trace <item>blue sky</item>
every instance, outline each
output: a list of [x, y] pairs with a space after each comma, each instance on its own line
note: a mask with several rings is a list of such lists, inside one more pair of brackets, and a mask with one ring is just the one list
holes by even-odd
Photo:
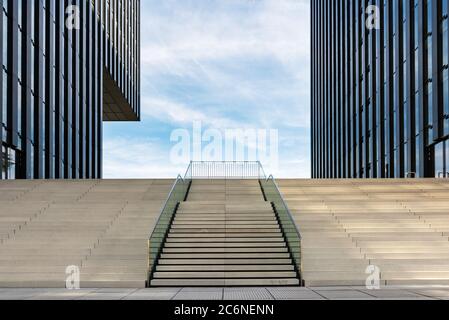
[[[278, 130], [279, 144], [279, 165], [265, 169], [277, 177], [310, 177], [310, 171], [310, 79], [309, 0], [142, 0], [141, 5], [142, 94], [142, 121], [138, 123], [104, 123], [104, 178], [172, 178], [185, 170], [186, 164], [173, 163], [170, 159], [170, 152], [175, 144], [170, 139], [171, 133], [178, 128], [192, 131], [193, 121], [200, 121], [205, 129], [239, 129]], [[250, 158], [236, 160], [259, 160]]]

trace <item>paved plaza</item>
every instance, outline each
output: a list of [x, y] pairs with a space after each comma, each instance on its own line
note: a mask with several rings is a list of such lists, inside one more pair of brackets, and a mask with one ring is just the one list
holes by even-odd
[[433, 287], [388, 287], [377, 290], [369, 290], [364, 287], [312, 287], [308, 288], [292, 287], [277, 288], [273, 287], [261, 288], [160, 288], [138, 289], [85, 289], [77, 290], [55, 289], [0, 289], [0, 300], [189, 300], [193, 301], [198, 300], [311, 300], [436, 300], [449, 300], [449, 286], [435, 286]]

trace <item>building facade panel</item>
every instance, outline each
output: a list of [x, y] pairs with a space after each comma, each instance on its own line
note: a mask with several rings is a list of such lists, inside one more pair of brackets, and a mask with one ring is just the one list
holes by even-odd
[[411, 1], [371, 0], [356, 1], [352, 0], [332, 1], [311, 1], [312, 23], [312, 93], [312, 174], [314, 178], [387, 178], [410, 177], [449, 177], [449, 61], [448, 0], [415, 0]]
[[0, 19], [0, 63], [2, 67], [0, 81], [0, 103], [1, 179], [24, 178], [28, 179], [91, 178], [102, 178], [102, 121], [136, 121], [140, 119], [140, 32], [140, 0], [0, 0], [2, 11]]

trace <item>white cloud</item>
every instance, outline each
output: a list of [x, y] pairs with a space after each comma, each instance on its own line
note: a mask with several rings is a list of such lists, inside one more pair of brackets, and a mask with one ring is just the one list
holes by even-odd
[[[105, 141], [104, 150], [104, 177], [113, 179], [130, 178], [140, 179], [149, 178], [173, 178], [185, 172], [187, 164], [175, 164], [170, 161], [170, 149], [175, 144], [162, 144], [156, 139], [149, 139], [117, 137], [113, 139], [109, 139]], [[293, 148], [279, 149], [279, 166], [271, 167], [269, 163], [263, 163], [266, 174], [273, 174], [277, 178], [305, 178], [309, 176], [310, 167], [307, 150], [296, 150], [296, 144], [293, 144]], [[243, 143], [246, 148], [255, 148], [249, 143], [236, 139], [237, 143]], [[240, 160], [256, 160], [254, 159], [237, 159]], [[281, 139], [281, 145], [286, 142]], [[204, 148], [207, 143], [203, 143]]]
[[[142, 107], [143, 125], [151, 127], [162, 124], [165, 132], [178, 127], [191, 128], [193, 121], [201, 121], [204, 127], [210, 127], [222, 130], [230, 128], [279, 129], [281, 170], [275, 173], [279, 177], [306, 177], [310, 175], [309, 142], [308, 136], [300, 136], [300, 132], [307, 132], [310, 125], [310, 43], [309, 0], [141, 0], [142, 12], [142, 74]], [[145, 133], [133, 133], [132, 137], [121, 138], [118, 126], [116, 133], [105, 141], [105, 177], [173, 177], [186, 168], [175, 167], [167, 161], [170, 147], [169, 135], [157, 141], [149, 140]]]
[[142, 100], [142, 112], [144, 116], [151, 117], [170, 124], [174, 126], [179, 125], [191, 125], [195, 121], [201, 121], [204, 125], [219, 128], [234, 127], [238, 125], [236, 122], [229, 119], [201, 111], [195, 108], [189, 107], [184, 104], [175, 102], [168, 99], [157, 98], [149, 96], [145, 96]]
[[140, 139], [128, 139], [120, 138], [109, 139], [105, 141], [104, 148], [104, 177], [115, 179], [125, 178], [130, 179], [159, 178], [174, 178], [179, 173], [186, 169], [182, 166], [177, 166], [172, 164], [167, 161], [168, 157], [168, 151], [155, 141]]
[[[191, 1], [169, 1], [166, 7], [171, 6], [172, 11], [154, 10], [154, 2], [143, 3], [146, 18], [142, 22], [143, 33], [142, 54], [142, 65], [151, 73], [157, 73], [163, 70], [173, 72], [179, 75], [196, 73], [191, 68], [192, 62], [199, 61], [221, 60], [241, 56], [257, 57], [271, 55], [283, 63], [286, 67], [297, 66], [300, 62], [309, 60], [310, 43], [309, 36], [309, 1], [283, 0], [250, 1], [241, 0], [237, 1], [222, 1], [222, 6], [212, 1], [213, 5], [195, 6], [191, 5]], [[237, 13], [231, 10], [236, 2], [242, 4], [244, 13]], [[197, 3], [208, 3], [201, 1], [193, 1]], [[300, 78], [303, 72], [297, 72]]]

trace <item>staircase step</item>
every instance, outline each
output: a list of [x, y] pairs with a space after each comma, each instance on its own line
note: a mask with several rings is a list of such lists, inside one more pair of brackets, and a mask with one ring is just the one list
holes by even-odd
[[296, 278], [296, 272], [289, 272], [279, 271], [271, 272], [267, 271], [261, 272], [250, 271], [244, 272], [206, 272], [203, 271], [199, 272], [154, 272], [154, 279], [208, 279], [212, 278], [225, 279], [234, 279], [241, 278], [239, 279], [254, 278]]
[[266, 228], [266, 226], [279, 226], [277, 221], [275, 220], [264, 221], [258, 220], [248, 221], [242, 220], [244, 221], [231, 221], [227, 220], [221, 221], [191, 221], [193, 220], [187, 221], [181, 221], [176, 219], [172, 225], [172, 228], [183, 227], [217, 227], [222, 228], [230, 226], [239, 226], [241, 225], [246, 226], [250, 226], [254, 225], [258, 226], [262, 226], [262, 228]]
[[243, 221], [251, 222], [256, 221], [277, 221], [275, 215], [261, 215], [247, 216], [241, 215], [219, 216], [197, 216], [177, 215], [174, 220], [174, 222], [194, 222], [211, 221], [209, 222], [216, 221], [222, 222]]
[[[173, 224], [170, 231], [180, 231], [178, 230], [195, 231], [196, 229], [207, 230], [214, 230], [216, 229], [229, 231], [234, 229], [240, 232], [254, 232], [254, 230], [264, 230], [271, 229], [278, 230], [280, 226], [276, 223], [264, 224], [221, 224], [215, 223], [217, 224], [209, 224], [205, 225], [197, 224], [196, 225], [190, 224]], [[267, 230], [270, 231], [272, 230]], [[267, 231], [262, 231], [265, 232]]]
[[223, 271], [221, 272], [230, 271], [294, 271], [294, 267], [290, 264], [284, 265], [177, 265], [173, 266], [165, 265], [159, 265], [156, 270], [162, 272], [183, 271]]
[[204, 240], [209, 241], [213, 240], [231, 242], [242, 242], [249, 241], [253, 242], [272, 241], [277, 241], [281, 240], [284, 241], [280, 232], [275, 233], [271, 232], [265, 233], [234, 233], [230, 234], [222, 233], [204, 233], [206, 234], [198, 233], [194, 234], [182, 233], [168, 233], [168, 240], [177, 239], [176, 241], [178, 242], [182, 241], [183, 242], [190, 238], [193, 238], [192, 242], [201, 241], [200, 238], [204, 238]]
[[281, 231], [278, 226], [277, 228], [263, 228], [265, 229], [259, 228], [174, 228], [170, 230], [170, 234], [182, 233], [195, 234], [212, 234], [217, 233], [221, 234], [244, 233], [271, 233], [276, 232], [280, 233]]
[[188, 258], [182, 259], [167, 259], [163, 258], [158, 261], [160, 265], [225, 265], [223, 266], [230, 265], [280, 265], [291, 264], [292, 262], [290, 258], [277, 258], [273, 259], [267, 258], [261, 258], [247, 259], [243, 258], [237, 259], [215, 259], [211, 258], [193, 259]]
[[230, 286], [234, 287], [249, 286], [298, 286], [300, 283], [298, 279], [292, 278], [286, 279], [206, 279], [157, 279], [151, 281], [151, 285], [157, 287], [178, 287], [183, 286], [190, 287], [194, 286], [211, 287], [215, 287]]
[[252, 219], [260, 217], [263, 218], [270, 218], [275, 217], [274, 211], [264, 212], [259, 212], [237, 213], [227, 213], [223, 212], [223, 213], [192, 212], [186, 213], [187, 212], [182, 212], [178, 210], [175, 218], [209, 218], [234, 219], [247, 218]]
[[250, 242], [236, 242], [228, 243], [221, 241], [223, 242], [209, 243], [175, 243], [169, 242], [165, 244], [165, 248], [237, 248], [241, 247], [248, 248], [272, 248], [270, 247], [283, 248], [287, 245], [283, 242], [258, 242], [254, 243]]
[[245, 253], [243, 252], [250, 253], [287, 253], [288, 251], [287, 247], [281, 248], [253, 248], [255, 247], [249, 248], [244, 248], [164, 248], [162, 253]]
[[[249, 237], [242, 238], [238, 237], [230, 237], [226, 238], [222, 237], [213, 237], [212, 238], [210, 234], [209, 237], [192, 237], [188, 238], [176, 237], [171, 237], [167, 238], [166, 243], [220, 243], [224, 242], [229, 243], [257, 243], [264, 242], [281, 243], [285, 243], [283, 238], [279, 235], [265, 238]], [[261, 236], [263, 235], [258, 235]]]
[[282, 258], [286, 259], [290, 258], [289, 253], [206, 253], [202, 254], [198, 253], [178, 254], [164, 253], [160, 255], [162, 259], [183, 259], [187, 258], [192, 259], [198, 258], [199, 259], [222, 259], [255, 258]]

